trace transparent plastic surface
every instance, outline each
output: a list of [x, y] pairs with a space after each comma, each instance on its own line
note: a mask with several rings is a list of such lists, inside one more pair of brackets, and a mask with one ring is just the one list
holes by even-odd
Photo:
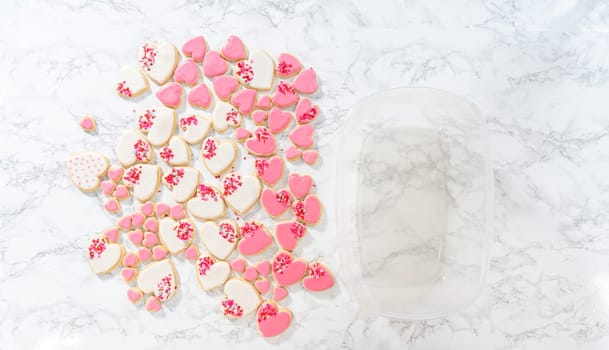
[[361, 100], [349, 113], [346, 130], [341, 141], [337, 173], [337, 222], [344, 278], [350, 291], [358, 303], [363, 314], [380, 315], [403, 319], [424, 319], [444, 316], [467, 306], [481, 293], [489, 262], [489, 251], [492, 233], [492, 178], [485, 118], [476, 106], [467, 100], [439, 90], [424, 88], [401, 88], [383, 92]]

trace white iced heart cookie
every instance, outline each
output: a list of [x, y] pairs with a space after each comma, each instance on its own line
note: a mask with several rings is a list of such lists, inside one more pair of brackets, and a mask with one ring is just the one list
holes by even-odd
[[263, 50], [253, 50], [250, 54], [248, 60], [241, 61], [236, 63], [234, 71], [241, 84], [245, 85], [257, 90], [269, 90], [272, 88], [274, 80], [275, 68], [274, 62], [271, 56]]
[[96, 236], [89, 241], [88, 252], [88, 263], [94, 273], [99, 274], [109, 273], [118, 267], [120, 264], [124, 255], [124, 248], [121, 244], [109, 243], [103, 236]]
[[190, 144], [197, 144], [201, 142], [205, 137], [208, 133], [211, 126], [211, 121], [207, 118], [202, 117], [197, 115], [192, 114], [180, 118], [179, 123], [180, 127], [183, 131], [183, 136], [184, 140]]
[[243, 280], [236, 278], [232, 278], [225, 283], [224, 288], [225, 299], [222, 302], [223, 311], [225, 316], [236, 318], [243, 316], [255, 311], [262, 301], [260, 294], [257, 291], [251, 284]]
[[149, 109], [144, 109], [137, 114], [137, 118], [138, 128], [142, 133], [146, 134], [148, 140], [153, 146], [158, 147], [165, 145], [174, 133], [175, 129], [176, 119], [175, 111], [176, 110], [164, 107], [157, 107]]
[[166, 301], [170, 299], [174, 296], [177, 289], [178, 280], [174, 265], [169, 258], [160, 261], [151, 263], [145, 267], [139, 272], [137, 280], [137, 287], [144, 293], [151, 293], [162, 301]]
[[225, 176], [222, 181], [223, 191], [223, 195], [228, 205], [239, 214], [242, 215], [249, 211], [257, 201], [261, 191], [261, 185], [259, 180], [256, 176], [250, 175], [242, 175], [233, 172]]
[[222, 132], [226, 131], [230, 127], [237, 127], [241, 125], [241, 116], [236, 108], [230, 104], [222, 101], [217, 101], [211, 116], [213, 128], [218, 132]]
[[237, 156], [237, 147], [232, 141], [218, 142], [214, 137], [208, 137], [203, 141], [201, 153], [203, 162], [207, 169], [214, 175], [220, 175], [230, 168]]
[[175, 254], [179, 253], [185, 249], [192, 240], [195, 234], [195, 226], [190, 219], [184, 219], [177, 221], [169, 217], [159, 220], [158, 230], [158, 234], [161, 241], [170, 253]]
[[216, 188], [208, 184], [203, 183], [198, 185], [195, 196], [187, 202], [187, 209], [190, 214], [199, 219], [206, 220], [213, 220], [225, 215], [225, 203], [221, 195]]
[[205, 290], [211, 290], [219, 287], [223, 285], [229, 277], [231, 270], [230, 264], [225, 261], [218, 261], [209, 256], [200, 256], [197, 260], [195, 266], [197, 278], [200, 286]]
[[160, 150], [159, 155], [164, 161], [170, 165], [186, 165], [190, 164], [191, 152], [190, 147], [182, 137], [178, 136], [173, 136], [170, 140], [168, 145], [164, 147]]
[[151, 146], [145, 137], [139, 133], [133, 130], [125, 130], [117, 140], [115, 150], [119, 162], [125, 167], [131, 166], [137, 162], [146, 163], [150, 162], [152, 160], [153, 154]]
[[160, 182], [161, 170], [159, 166], [147, 164], [139, 164], [133, 166], [126, 170], [122, 180], [126, 186], [133, 189], [134, 197], [141, 202], [144, 202], [152, 198], [156, 193]]
[[138, 54], [138, 59], [141, 68], [148, 77], [156, 83], [160, 85], [164, 84], [172, 77], [178, 62], [179, 55], [175, 46], [170, 43], [162, 43], [157, 45], [147, 43], [140, 48]]
[[195, 192], [199, 183], [200, 175], [199, 171], [191, 167], [175, 167], [167, 169], [163, 176], [163, 182], [167, 188], [171, 191], [173, 199], [177, 202], [184, 202], [191, 198]]
[[88, 192], [96, 190], [99, 186], [101, 177], [105, 175], [109, 166], [108, 160], [100, 154], [93, 152], [84, 152], [69, 156], [67, 163], [68, 174], [75, 185], [83, 191]]
[[217, 224], [212, 221], [208, 221], [201, 225], [199, 231], [199, 238], [211, 254], [220, 259], [226, 259], [233, 251], [239, 238], [239, 226], [232, 220], [222, 220]]
[[118, 74], [116, 86], [115, 88], [117, 93], [122, 97], [127, 98], [133, 98], [138, 96], [143, 93], [149, 89], [149, 84], [147, 79], [136, 67], [126, 66], [121, 69]]

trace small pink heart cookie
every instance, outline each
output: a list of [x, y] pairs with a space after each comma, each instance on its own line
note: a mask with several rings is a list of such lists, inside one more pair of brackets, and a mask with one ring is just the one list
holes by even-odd
[[298, 59], [292, 55], [288, 53], [281, 53], [278, 57], [277, 61], [277, 65], [275, 70], [277, 75], [282, 78], [288, 78], [297, 74], [302, 69], [302, 65]]
[[224, 74], [228, 69], [229, 65], [228, 64], [217, 51], [208, 51], [205, 55], [203, 62], [203, 71], [206, 76], [211, 78], [212, 77]]
[[100, 186], [103, 194], [108, 196], [111, 195], [116, 187], [116, 185], [115, 183], [111, 181], [105, 180], [106, 181], [102, 181]]
[[167, 84], [163, 86], [156, 92], [156, 96], [159, 100], [161, 102], [166, 106], [172, 108], [176, 108], [181, 105], [183, 89], [179, 83], [172, 82]]
[[319, 155], [317, 151], [315, 150], [307, 150], [302, 153], [302, 158], [304, 162], [310, 165], [314, 164], [316, 161]]
[[258, 328], [263, 337], [267, 338], [277, 336], [285, 331], [290, 325], [292, 318], [292, 313], [286, 309], [279, 309], [275, 303], [271, 301], [265, 301], [258, 309], [256, 316], [257, 320]]
[[159, 299], [153, 296], [150, 296], [146, 301], [145, 306], [146, 310], [150, 312], [156, 312], [160, 311], [161, 307], [161, 303], [160, 303]]
[[257, 158], [254, 163], [256, 174], [266, 185], [270, 186], [274, 186], [281, 178], [283, 174], [284, 170], [284, 164], [280, 156], [275, 156], [269, 159], [261, 158]]
[[86, 116], [82, 118], [79, 124], [82, 129], [89, 132], [94, 131], [96, 128], [96, 123], [95, 119], [91, 116], [90, 115], [86, 115]]
[[256, 107], [261, 109], [266, 110], [270, 109], [272, 106], [272, 101], [271, 96], [267, 95], [265, 95], [261, 97], [257, 100]]
[[231, 262], [231, 266], [234, 271], [238, 273], [242, 273], [244, 272], [246, 267], [246, 263], [245, 259], [241, 258], [237, 258], [239, 259], [236, 259]]
[[286, 129], [290, 124], [293, 118], [292, 114], [288, 111], [283, 111], [277, 107], [273, 107], [268, 114], [268, 118], [267, 123], [269, 129], [272, 133], [276, 134]]
[[276, 224], [275, 229], [275, 236], [279, 245], [284, 249], [291, 251], [295, 249], [298, 241], [301, 238], [306, 234], [306, 226], [296, 221], [285, 221]]
[[307, 98], [302, 98], [298, 103], [295, 109], [295, 114], [298, 124], [306, 124], [314, 120], [319, 114], [319, 107], [312, 105], [310, 100]]
[[245, 46], [240, 38], [236, 36], [232, 35], [227, 39], [227, 42], [220, 52], [222, 56], [226, 59], [230, 61], [237, 61], [242, 60], [246, 58], [246, 50]]
[[202, 109], [206, 109], [211, 106], [212, 101], [212, 97], [210, 92], [206, 84], [202, 82], [189, 91], [187, 99], [189, 104], [194, 107], [200, 108]]
[[128, 267], [124, 267], [126, 268], [121, 269], [120, 274], [124, 281], [129, 282], [133, 280], [134, 280], [137, 275], [138, 270], [134, 268]]
[[292, 199], [290, 193], [286, 190], [281, 190], [276, 192], [269, 188], [266, 188], [262, 193], [260, 199], [261, 205], [270, 216], [274, 218], [281, 216], [289, 207]]
[[313, 225], [319, 222], [321, 216], [321, 212], [322, 208], [321, 203], [319, 199], [316, 195], [309, 194], [302, 201], [300, 200], [294, 201], [292, 204], [292, 212], [298, 220], [303, 221], [304, 223]]
[[256, 110], [251, 114], [252, 119], [256, 125], [263, 125], [265, 121], [267, 118], [267, 112], [262, 110]]
[[288, 294], [288, 292], [284, 287], [280, 286], [275, 286], [273, 290], [272, 297], [272, 299], [276, 301], [280, 301], [286, 298]]
[[193, 86], [198, 82], [200, 75], [199, 69], [195, 61], [191, 59], [187, 59], [180, 63], [176, 69], [174, 73], [174, 81], [180, 83], [184, 83], [188, 85]]
[[115, 198], [122, 201], [127, 199], [130, 197], [130, 193], [129, 189], [125, 186], [121, 184], [119, 184], [120, 185], [117, 185], [115, 191], [114, 189], [113, 195]]
[[251, 134], [248, 129], [242, 128], [238, 128], [235, 132], [235, 137], [239, 142], [243, 142], [248, 138], [252, 135]]
[[272, 98], [273, 105], [284, 108], [292, 106], [296, 104], [299, 100], [299, 96], [298, 96], [294, 87], [288, 83], [284, 81], [280, 81], [278, 85], [277, 84], [277, 89], [275, 93]]
[[132, 287], [133, 288], [129, 288], [127, 292], [127, 296], [129, 300], [130, 301], [135, 304], [136, 303], [140, 300], [141, 300], [144, 294], [138, 288]]
[[113, 165], [109, 168], [108, 172], [108, 176], [110, 180], [116, 183], [118, 183], [122, 178], [124, 171], [123, 167]]
[[299, 149], [294, 146], [290, 146], [286, 149], [285, 154], [286, 158], [290, 161], [295, 161], [299, 159], [301, 157], [302, 153]]
[[232, 94], [238, 90], [239, 86], [238, 80], [234, 76], [221, 75], [213, 78], [213, 86], [217, 97], [224, 101], [229, 100]]
[[200, 254], [198, 248], [193, 244], [189, 245], [184, 251], [184, 256], [187, 260], [196, 261]]
[[254, 283], [255, 286], [258, 291], [262, 294], [264, 294], [268, 292], [270, 288], [271, 284], [269, 279], [265, 278], [260, 278], [262, 279], [257, 279]]
[[286, 251], [280, 251], [273, 260], [272, 265], [272, 273], [273, 277], [278, 284], [284, 286], [290, 285], [300, 281], [307, 271], [307, 264], [304, 260], [292, 257], [292, 254]]
[[313, 136], [314, 130], [313, 126], [309, 124], [301, 125], [296, 127], [289, 133], [288, 137], [296, 146], [304, 148], [310, 148], [313, 144], [314, 140]]
[[318, 88], [315, 71], [311, 68], [302, 71], [294, 80], [292, 84], [293, 88], [297, 91], [304, 94], [311, 94], [317, 91]]
[[182, 51], [186, 57], [191, 57], [194, 61], [198, 62], [202, 62], [204, 57], [207, 50], [207, 45], [205, 40], [203, 36], [197, 36], [187, 41], [182, 47]]
[[120, 234], [120, 228], [116, 227], [111, 227], [113, 228], [106, 229], [103, 234], [103, 235], [108, 241], [112, 243], [116, 243], [118, 241]]
[[269, 261], [265, 259], [256, 264], [256, 268], [261, 275], [266, 276], [270, 274], [271, 270], [271, 265]]
[[261, 156], [271, 156], [275, 154], [277, 147], [274, 135], [265, 127], [260, 126], [255, 129], [252, 137], [248, 139], [245, 143], [246, 148], [248, 152], [254, 155]]
[[104, 204], [104, 209], [109, 212], [112, 213], [116, 213], [120, 211], [122, 209], [121, 208], [120, 204], [116, 198], [110, 197], [112, 198], [108, 198]]
[[140, 210], [144, 215], [149, 217], [154, 215], [154, 213], [155, 207], [153, 202], [150, 201], [145, 203], [140, 206]]
[[288, 186], [292, 194], [298, 199], [302, 198], [309, 193], [313, 184], [313, 180], [311, 176], [307, 175], [302, 175], [295, 173], [291, 173], [288, 178]]
[[255, 280], [258, 276], [258, 272], [255, 267], [251, 266], [248, 266], [243, 274], [243, 278], [249, 281], [251, 281]]
[[320, 291], [325, 290], [331, 288], [334, 284], [334, 279], [329, 269], [323, 265], [319, 262], [314, 262], [308, 265], [308, 275], [303, 279], [302, 284], [305, 289], [312, 291]]

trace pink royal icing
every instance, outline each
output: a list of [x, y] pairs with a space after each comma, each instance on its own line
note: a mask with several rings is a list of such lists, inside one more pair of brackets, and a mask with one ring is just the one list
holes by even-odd
[[241, 229], [242, 238], [239, 242], [237, 248], [242, 255], [254, 255], [263, 251], [273, 243], [272, 238], [267, 232], [261, 224], [251, 221], [249, 222], [245, 222]]
[[119, 200], [123, 200], [128, 198], [130, 197], [130, 193], [128, 188], [123, 185], [118, 185], [113, 193], [113, 196]]
[[143, 214], [138, 212], [131, 214], [131, 218], [132, 226], [135, 227], [141, 227], [144, 222], [146, 218], [147, 217]]
[[272, 271], [275, 281], [279, 284], [285, 286], [297, 283], [304, 275], [307, 271], [307, 263], [300, 259], [294, 259], [290, 253], [283, 251], [278, 253], [274, 259], [272, 265]]
[[132, 230], [134, 231], [129, 231], [127, 235], [128, 239], [134, 244], [137, 245], [141, 245], [143, 240], [144, 236], [143, 232], [139, 230]]
[[142, 247], [141, 246], [138, 250], [138, 257], [141, 262], [144, 262], [149, 260], [152, 258], [152, 254], [150, 250], [146, 248]]
[[265, 260], [262, 261], [256, 264], [256, 268], [260, 274], [265, 276], [270, 274], [271, 270], [271, 265], [269, 261], [265, 259]]
[[306, 148], [310, 148], [313, 144], [313, 138], [314, 128], [309, 123], [304, 125], [300, 125], [295, 128], [289, 133], [288, 137], [296, 146]]
[[116, 182], [120, 181], [123, 175], [124, 171], [125, 170], [121, 167], [115, 166], [111, 166], [109, 170], [108, 171], [108, 177], [109, 177], [111, 181]]
[[136, 288], [129, 288], [127, 292], [127, 296], [130, 302], [135, 303], [137, 303], [143, 296], [143, 295], [142, 291]]
[[149, 216], [155, 215], [154, 214], [154, 203], [152, 202], [147, 202], [141, 205], [140, 210], [144, 215]]
[[225, 101], [229, 99], [234, 92], [238, 90], [239, 84], [238, 79], [232, 76], [222, 75], [213, 78], [213, 86], [217, 96], [221, 99]]
[[262, 294], [264, 294], [268, 292], [270, 288], [271, 284], [269, 279], [265, 278], [263, 278], [255, 281], [255, 283], [254, 283], [257, 290]]
[[314, 262], [309, 265], [308, 270], [308, 274], [303, 280], [303, 287], [308, 290], [313, 291], [321, 291], [330, 288], [334, 285], [334, 279], [332, 275], [327, 268], [318, 262]]
[[168, 252], [163, 246], [157, 245], [152, 248], [152, 256], [153, 260], [157, 260], [155, 261], [161, 260], [167, 256]]
[[263, 208], [273, 217], [277, 217], [282, 215], [287, 209], [291, 203], [291, 196], [287, 190], [281, 190], [276, 192], [269, 188], [266, 188], [261, 195], [260, 201]]
[[222, 47], [221, 54], [227, 59], [233, 61], [237, 61], [242, 60], [246, 58], [246, 53], [245, 46], [240, 38], [236, 36], [232, 35], [227, 39], [227, 42], [223, 48]]
[[191, 245], [185, 249], [184, 253], [184, 257], [189, 260], [197, 260], [198, 256], [199, 256], [199, 252], [196, 246], [195, 245]]
[[81, 128], [85, 130], [86, 131], [92, 131], [95, 129], [96, 125], [95, 120], [90, 116], [86, 116], [81, 119], [80, 124]]
[[245, 270], [246, 266], [246, 262], [244, 259], [240, 258], [238, 259], [236, 259], [231, 262], [231, 268], [235, 271], [239, 273], [243, 273]]
[[294, 221], [289, 221], [287, 222], [278, 223], [275, 228], [275, 234], [278, 244], [283, 248], [291, 251], [295, 249], [297, 244], [297, 241], [301, 238], [306, 234], [306, 226], [298, 222]]
[[256, 125], [262, 125], [267, 118], [267, 112], [266, 112], [262, 110], [255, 110], [252, 114], [252, 119]]
[[183, 89], [179, 83], [172, 82], [165, 85], [160, 88], [156, 93], [157, 98], [166, 106], [171, 108], [175, 108], [179, 106], [181, 102]]
[[296, 198], [300, 199], [309, 193], [311, 188], [313, 184], [313, 180], [311, 176], [307, 175], [300, 175], [295, 173], [289, 175], [288, 180], [288, 186], [291, 192]]
[[251, 134], [248, 129], [242, 128], [238, 128], [235, 132], [235, 136], [238, 141], [240, 141], [240, 142], [245, 140], [251, 136]]
[[150, 311], [151, 312], [156, 312], [160, 310], [161, 309], [161, 305], [160, 300], [153, 296], [150, 296], [146, 301], [145, 306], [146, 310]]
[[296, 120], [300, 124], [305, 124], [310, 122], [314, 120], [319, 114], [319, 107], [312, 105], [310, 100], [307, 98], [302, 98], [298, 103], [295, 109]]
[[121, 276], [124, 280], [128, 282], [134, 279], [137, 273], [137, 270], [133, 268], [128, 267], [121, 269], [121, 273], [120, 271]]
[[111, 195], [114, 190], [116, 186], [116, 185], [114, 182], [105, 180], [106, 181], [102, 181], [100, 186], [102, 190], [102, 193], [106, 195]]
[[288, 294], [288, 292], [284, 287], [280, 286], [275, 286], [273, 290], [272, 299], [276, 301], [280, 301], [286, 298]]
[[290, 77], [296, 74], [301, 70], [302, 66], [298, 59], [292, 55], [288, 53], [281, 53], [277, 60], [276, 72], [279, 77], [284, 78]]
[[307, 150], [303, 152], [302, 157], [303, 161], [308, 164], [314, 164], [317, 159], [319, 154], [318, 153], [316, 150]]
[[168, 216], [170, 213], [170, 207], [168, 204], [164, 203], [157, 203], [155, 207], [156, 213], [157, 216], [160, 217]]
[[271, 132], [276, 134], [286, 129], [289, 125], [293, 119], [292, 114], [288, 111], [283, 111], [277, 107], [273, 107], [268, 114], [268, 119], [267, 123], [268, 127]]
[[228, 69], [228, 64], [217, 51], [210, 51], [206, 53], [203, 62], [203, 71], [206, 76], [212, 77], [224, 74]]
[[144, 238], [142, 242], [142, 243], [144, 246], [149, 248], [155, 246], [159, 241], [157, 234], [153, 232], [148, 231], [144, 233]]
[[248, 266], [245, 271], [243, 275], [243, 278], [249, 281], [251, 281], [257, 278], [258, 276], [258, 272], [255, 267], [251, 266]]
[[103, 234], [109, 242], [113, 243], [117, 242], [120, 234], [120, 230], [119, 229], [115, 227], [116, 228], [111, 228], [106, 230]]
[[193, 59], [188, 59], [179, 64], [174, 73], [174, 81], [181, 83], [185, 83], [191, 86], [195, 85], [199, 79], [199, 68]]
[[301, 93], [306, 94], [311, 94], [317, 91], [318, 88], [315, 71], [311, 68], [302, 71], [295, 79], [292, 84], [295, 90]]
[[120, 205], [116, 198], [110, 198], [105, 202], [104, 207], [108, 212], [114, 213], [119, 211], [120, 209]]
[[208, 88], [206, 84], [202, 82], [189, 91], [188, 96], [188, 101], [191, 106], [197, 107], [205, 109], [211, 105], [212, 98]]
[[272, 104], [271, 96], [267, 95], [265, 95], [258, 99], [256, 106], [257, 107], [264, 110], [267, 110], [271, 108]]
[[257, 127], [254, 131], [254, 136], [250, 138], [245, 142], [246, 147], [251, 153], [262, 156], [268, 156], [273, 155], [276, 151], [276, 143], [275, 138], [271, 132], [265, 127]]
[[292, 204], [292, 211], [295, 216], [300, 220], [308, 224], [315, 224], [319, 221], [321, 214], [321, 204], [318, 197], [314, 195], [307, 195], [303, 201], [294, 201]]
[[296, 90], [288, 83], [284, 81], [280, 81], [277, 87], [277, 92], [273, 95], [272, 100], [273, 104], [279, 107], [288, 107], [294, 105], [298, 102], [299, 98], [300, 97], [296, 94]]
[[279, 311], [277, 307], [271, 303], [265, 301], [259, 308], [257, 314], [257, 319], [258, 327], [264, 338], [271, 337], [279, 335], [288, 328], [291, 322], [292, 316], [289, 311]]
[[199, 62], [203, 61], [206, 51], [207, 46], [205, 40], [203, 36], [197, 36], [187, 41], [182, 47], [182, 51], [186, 57], [191, 57], [194, 61]]
[[270, 186], [272, 186], [278, 182], [281, 178], [283, 174], [284, 169], [284, 165], [282, 160], [280, 156], [275, 156], [269, 159], [259, 158], [255, 159], [254, 166], [256, 171], [256, 175], [265, 183]]
[[237, 92], [231, 97], [231, 103], [239, 109], [239, 113], [243, 115], [249, 115], [255, 107], [256, 97], [256, 90], [252, 89], [245, 89]]
[[296, 160], [301, 157], [302, 153], [299, 149], [293, 146], [290, 146], [286, 149], [285, 154], [286, 158], [289, 160]]

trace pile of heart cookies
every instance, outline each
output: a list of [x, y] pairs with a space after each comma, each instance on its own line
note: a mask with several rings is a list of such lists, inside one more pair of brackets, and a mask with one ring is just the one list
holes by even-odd
[[[310, 175], [289, 171], [288, 162], [301, 162], [301, 166], [314, 165], [318, 157], [314, 144], [314, 123], [321, 110], [311, 101], [318, 88], [316, 73], [312, 68], [304, 68], [298, 59], [289, 53], [281, 53], [275, 58], [263, 50], [248, 50], [239, 37], [231, 35], [220, 50], [210, 50], [204, 36], [197, 36], [183, 44], [180, 51], [171, 43], [145, 43], [138, 51], [136, 64], [120, 69], [115, 87], [118, 96], [140, 104], [138, 96], [150, 94], [155, 84], [156, 105], [135, 107], [133, 127], [123, 131], [116, 139], [114, 164], [101, 154], [89, 151], [74, 154], [68, 158], [68, 174], [75, 185], [85, 192], [99, 192], [105, 211], [117, 215], [116, 224], [91, 238], [86, 258], [92, 270], [99, 275], [118, 271], [128, 286], [126, 295], [132, 303], [142, 303], [147, 311], [159, 311], [179, 290], [179, 274], [172, 259], [190, 260], [202, 291], [222, 290], [224, 295], [218, 302], [221, 311], [227, 318], [239, 318], [254, 313], [261, 334], [265, 337], [277, 336], [289, 327], [293, 318], [291, 311], [279, 305], [288, 295], [290, 287], [299, 284], [307, 291], [318, 292], [334, 286], [334, 277], [328, 268], [320, 261], [307, 261], [295, 255], [298, 244], [309, 228], [322, 220], [322, 203], [315, 193], [317, 186]], [[261, 211], [273, 224], [267, 225], [252, 216]], [[98, 125], [90, 116], [83, 128]], [[165, 190], [170, 200], [159, 200]]]

